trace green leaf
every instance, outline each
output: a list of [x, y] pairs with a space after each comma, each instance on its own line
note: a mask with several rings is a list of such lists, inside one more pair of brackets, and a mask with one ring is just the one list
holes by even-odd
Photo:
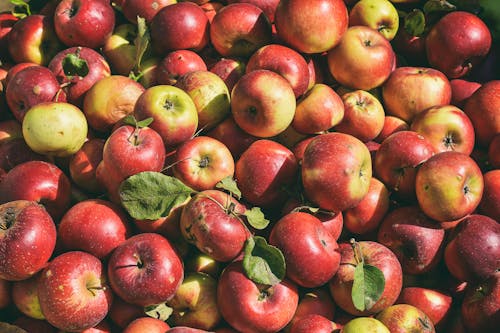
[[260, 230], [264, 229], [269, 225], [270, 221], [266, 219], [264, 214], [259, 207], [254, 207], [250, 209], [247, 209], [243, 214], [247, 219], [248, 223], [254, 228]]
[[420, 10], [418, 9], [414, 9], [405, 17], [404, 22], [404, 28], [409, 35], [414, 36], [420, 36], [424, 33], [425, 29], [426, 22], [424, 13]]
[[81, 58], [78, 51], [75, 53], [71, 53], [65, 56], [62, 62], [62, 68], [66, 76], [70, 77], [74, 76], [85, 77], [89, 72], [87, 61]]
[[143, 57], [150, 43], [150, 36], [148, 28], [146, 22], [145, 18], [139, 17], [138, 15], [137, 20], [138, 33], [135, 40], [136, 50], [135, 68], [140, 72], [141, 65]]
[[10, 0], [10, 3], [14, 5], [15, 6], [11, 13], [16, 17], [20, 19], [31, 15], [31, 9], [29, 3], [23, 0]]
[[230, 193], [239, 200], [240, 198], [241, 200], [241, 192], [238, 187], [236, 182], [231, 176], [227, 176], [221, 180], [216, 184], [216, 188], [218, 188], [229, 192]]
[[160, 303], [162, 304], [153, 305], [145, 307], [144, 310], [145, 314], [149, 316], [150, 317], [162, 320], [162, 321], [166, 321], [170, 316], [173, 313], [173, 309], [165, 304], [166, 303]]
[[445, 0], [429, 0], [424, 4], [423, 9], [424, 13], [429, 14], [429, 13], [438, 12], [448, 12], [456, 10], [457, 8], [455, 5]]
[[119, 189], [120, 200], [123, 206], [134, 219], [141, 219], [155, 220], [169, 215], [171, 209], [185, 202], [195, 191], [184, 184], [177, 178], [165, 175], [159, 172], [147, 171], [131, 176], [122, 182]]
[[285, 259], [281, 251], [276, 247], [269, 245], [263, 236], [255, 236], [250, 238], [246, 241], [244, 250], [243, 267], [245, 273], [248, 278], [257, 283], [272, 286], [282, 281], [286, 272]]
[[308, 206], [302, 205], [304, 206], [299, 206], [293, 209], [292, 212], [305, 212], [303, 211], [313, 214], [317, 213], [321, 210], [320, 209], [319, 207], [314, 207]]
[[354, 279], [351, 296], [355, 308], [361, 311], [370, 310], [373, 305], [378, 301], [384, 290], [385, 286], [385, 278], [381, 270], [374, 266], [361, 262], [356, 265], [354, 272]]
[[137, 127], [139, 128], [143, 128], [149, 126], [154, 120], [154, 118], [153, 117], [149, 117], [137, 122]]
[[154, 120], [154, 118], [150, 117], [144, 119], [138, 122], [134, 115], [129, 114], [122, 119], [123, 124], [132, 126], [138, 128], [143, 128], [149, 126]]

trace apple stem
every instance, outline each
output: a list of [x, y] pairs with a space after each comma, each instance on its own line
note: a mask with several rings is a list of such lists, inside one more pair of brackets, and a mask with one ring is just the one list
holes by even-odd
[[104, 286], [97, 286], [95, 287], [87, 287], [87, 289], [91, 292], [93, 296], [96, 296], [96, 292], [94, 291], [99, 290], [103, 290], [104, 292], [107, 288]]
[[353, 238], [351, 238], [350, 241], [349, 241], [353, 250], [355, 261], [356, 259], [356, 264], [360, 264], [360, 263], [364, 264], [364, 258], [362, 253], [361, 248], [358, 242]]

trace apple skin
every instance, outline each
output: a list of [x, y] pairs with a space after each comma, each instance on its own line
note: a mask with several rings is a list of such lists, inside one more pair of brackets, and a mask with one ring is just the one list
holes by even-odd
[[153, 2], [149, 1], [141, 0], [124, 0], [121, 6], [123, 14], [127, 20], [128, 20], [132, 23], [137, 24], [137, 16], [141, 17], [145, 19], [147, 23], [151, 23], [154, 16], [163, 8], [169, 5], [175, 4], [179, 1], [175, 0], [158, 0]]
[[38, 296], [38, 284], [40, 280], [41, 276], [41, 270], [39, 272], [27, 279], [13, 282], [11, 291], [12, 293], [12, 300], [16, 307], [20, 311], [25, 315], [34, 319], [45, 320], [45, 317], [41, 310], [40, 304]]
[[164, 333], [169, 331], [170, 327], [167, 323], [162, 320], [156, 318], [148, 317], [142, 317], [134, 320], [127, 325], [121, 333], [139, 333], [143, 332], [154, 333]]
[[44, 268], [54, 251], [56, 238], [56, 228], [52, 218], [42, 206], [35, 202], [24, 200], [13, 200], [0, 205], [0, 212], [2, 228], [1, 230], [0, 255], [1, 263], [0, 274], [0, 278], [9, 281], [17, 281], [29, 278], [39, 271]]
[[354, 272], [356, 262], [352, 245], [348, 243], [340, 243], [339, 248], [341, 255], [340, 267], [334, 277], [330, 280], [328, 285], [335, 304], [348, 313], [356, 316], [374, 314], [379, 312], [395, 303], [399, 295], [402, 288], [403, 278], [401, 266], [396, 256], [390, 249], [379, 243], [371, 241], [361, 241], [357, 243], [360, 248], [366, 264], [373, 265], [381, 270], [385, 278], [385, 287], [379, 299], [371, 308], [361, 312], [355, 308], [351, 297]]
[[[104, 264], [97, 258], [90, 254], [80, 251], [70, 251], [59, 255], [52, 260], [42, 272], [38, 287], [38, 294], [42, 311], [49, 323], [59, 329], [71, 332], [79, 332], [95, 326], [103, 320], [107, 314], [112, 302], [113, 294], [107, 284]], [[72, 306], [79, 309], [76, 313], [66, 306], [70, 301]]]
[[296, 102], [295, 96], [292, 88], [288, 81], [280, 75], [272, 71], [263, 69], [253, 71], [245, 74], [237, 83], [234, 87], [231, 93], [231, 111], [235, 121], [243, 130], [252, 135], [263, 138], [268, 138], [277, 135], [285, 130], [292, 122], [295, 114]]
[[478, 209], [479, 213], [490, 217], [497, 221], [500, 221], [500, 170], [495, 169], [487, 172], [483, 173], [484, 186], [483, 195], [479, 204]]
[[399, 16], [397, 11], [393, 4], [388, 0], [363, 0], [356, 2], [349, 12], [349, 26], [363, 25], [379, 31], [387, 40], [391, 41], [395, 37], [399, 27]]
[[[69, 48], [61, 51], [52, 58], [47, 67], [55, 74], [56, 78], [61, 85], [67, 85], [64, 89], [67, 101], [75, 105], [82, 106], [84, 95], [96, 82], [105, 77], [110, 76], [111, 72], [108, 62], [101, 54], [91, 48], [79, 46]], [[68, 57], [76, 57], [85, 63], [84, 69], [81, 72], [76, 70], [71, 66], [66, 63]]]
[[312, 215], [302, 212], [291, 212], [282, 217], [274, 224], [269, 237], [269, 244], [275, 246], [281, 250], [285, 258], [286, 266], [286, 274], [288, 278], [300, 286], [308, 288], [312, 288], [321, 286], [325, 284], [332, 278], [339, 268], [340, 259], [340, 255], [337, 242], [324, 226], [322, 225], [321, 221]]
[[4, 145], [3, 144], [16, 139], [22, 139], [22, 127], [20, 123], [16, 120], [14, 119], [10, 119], [6, 120], [0, 121], [0, 145]]
[[500, 273], [496, 272], [491, 277], [484, 281], [476, 284], [472, 284], [466, 287], [465, 295], [461, 305], [461, 315], [463, 323], [467, 330], [467, 332], [494, 332], [500, 323], [500, 305], [499, 301], [500, 297]]
[[262, 9], [250, 3], [233, 3], [227, 5], [220, 9], [214, 17], [210, 26], [210, 40], [215, 50], [223, 57], [241, 57], [248, 58], [257, 50], [261, 47], [271, 43], [272, 37], [272, 33], [271, 24]]
[[251, 333], [257, 333], [276, 332], [285, 327], [287, 323], [291, 320], [297, 307], [299, 298], [297, 287], [294, 283], [286, 279], [272, 286], [268, 286], [262, 290], [259, 286], [245, 275], [243, 268], [242, 261], [238, 260], [227, 265], [218, 280], [217, 293], [217, 304], [223, 318], [227, 322], [236, 330]]
[[12, 29], [13, 25], [20, 19], [8, 12], [0, 13], [0, 58], [5, 60], [8, 55], [8, 37], [9, 33]]
[[383, 310], [374, 317], [380, 321], [389, 329], [391, 333], [404, 333], [413, 331], [415, 332], [430, 333], [434, 333], [435, 331], [434, 325], [427, 315], [421, 310], [413, 305], [405, 304], [395, 304]]
[[475, 282], [483, 281], [495, 274], [500, 264], [500, 225], [497, 221], [485, 216], [477, 214], [471, 214], [461, 221], [459, 225], [452, 231], [452, 237], [448, 242], [445, 250], [444, 259], [446, 266], [451, 274], [460, 281]]
[[68, 166], [71, 180], [78, 186], [90, 193], [101, 193], [105, 190], [102, 185], [97, 181], [96, 174], [97, 165], [102, 161], [103, 151], [105, 140], [100, 138], [91, 138], [85, 142], [81, 148], [74, 154], [70, 158]]
[[375, 154], [374, 163], [374, 172], [378, 179], [382, 181], [387, 187], [387, 188], [401, 199], [415, 198], [415, 179], [417, 171], [417, 167], [422, 163], [435, 154], [434, 148], [430, 142], [421, 135], [413, 131], [408, 130], [406, 131], [399, 131], [394, 133], [385, 139], [380, 145]]
[[241, 77], [245, 74], [246, 68], [246, 63], [243, 59], [235, 58], [222, 58], [215, 63], [208, 69], [212, 72], [218, 75], [225, 83], [229, 91], [233, 91], [232, 90], [234, 86]]
[[340, 96], [329, 86], [325, 84], [319, 83], [313, 85], [297, 102], [294, 117], [291, 126], [298, 132], [306, 134], [313, 134], [328, 130], [337, 125], [341, 122], [345, 114], [345, 109], [344, 104]]
[[[107, 38], [102, 47], [102, 53], [110, 66], [114, 75], [122, 75], [127, 76], [134, 69], [137, 49], [135, 43], [138, 34], [137, 31], [137, 26], [131, 23], [123, 23], [121, 24], [117, 24], [111, 36]], [[147, 48], [146, 55], [150, 53], [150, 48]]]
[[482, 84], [478, 82], [470, 81], [463, 79], [451, 79], [450, 83], [452, 90], [451, 104], [454, 105], [463, 110], [463, 108], [467, 100]]
[[[282, 205], [285, 202], [288, 195], [284, 188], [293, 184], [299, 171], [299, 165], [293, 153], [286, 147], [274, 141], [264, 139], [260, 139], [251, 144], [243, 153], [235, 164], [235, 178], [241, 191], [243, 197], [248, 202], [254, 205], [264, 207], [269, 207]], [[262, 170], [267, 170], [263, 174]]]
[[362, 90], [357, 90], [350, 92], [341, 95], [344, 106], [344, 115], [340, 123], [335, 126], [333, 130], [351, 135], [364, 142], [370, 141], [376, 138], [380, 133], [384, 125], [385, 118], [385, 114], [383, 106], [377, 98], [369, 92]]
[[218, 190], [205, 190], [195, 195], [186, 205], [183, 209], [180, 220], [180, 229], [184, 237], [187, 241], [195, 246], [202, 252], [221, 262], [227, 262], [236, 258], [243, 250], [246, 240], [250, 237], [250, 233], [248, 229], [236, 214], [243, 214], [246, 209], [242, 204], [228, 194]]
[[4, 203], [16, 200], [26, 200], [35, 201], [42, 204], [55, 221], [58, 221], [70, 206], [70, 198], [71, 184], [69, 179], [60, 168], [51, 163], [43, 161], [29, 161], [16, 166], [0, 181], [0, 203]]
[[208, 44], [210, 36], [209, 35], [210, 24], [207, 17], [204, 12], [198, 5], [188, 2], [179, 2], [162, 8], [153, 18], [150, 25], [151, 39], [153, 47], [159, 55], [165, 55], [172, 50], [189, 49], [195, 51], [200, 51]]
[[446, 76], [437, 69], [425, 67], [409, 67], [399, 67], [394, 70], [382, 87], [382, 95], [384, 103], [384, 107], [387, 115], [396, 116], [407, 122], [411, 122], [415, 115], [430, 107], [437, 105], [450, 105], [452, 92], [450, 83]]
[[384, 123], [382, 129], [378, 135], [374, 140], [375, 142], [380, 143], [384, 141], [387, 137], [396, 132], [399, 131], [409, 130], [410, 128], [409, 124], [401, 118], [393, 116], [385, 115], [384, 119]]
[[184, 275], [182, 261], [168, 240], [159, 234], [151, 233], [144, 233], [134, 235], [118, 246], [112, 253], [108, 263], [108, 276], [113, 292], [127, 302], [133, 304], [143, 306], [158, 304], [171, 299], [182, 282]]
[[285, 332], [289, 332], [292, 327], [294, 323], [305, 317], [314, 316], [319, 316], [328, 320], [331, 321], [333, 320], [335, 312], [335, 305], [330, 294], [328, 290], [324, 288], [314, 288], [308, 290], [308, 292], [300, 296], [299, 302], [294, 316], [285, 329]]
[[377, 241], [386, 246], [394, 252], [398, 258], [405, 274], [421, 274], [430, 271], [439, 263], [442, 258], [442, 254], [445, 243], [445, 231], [434, 221], [430, 219], [416, 206], [404, 206], [393, 210], [385, 216], [378, 230]]
[[434, 147], [436, 152], [451, 151], [457, 151], [469, 155], [472, 153], [475, 142], [475, 133], [473, 125], [468, 116], [460, 109], [452, 105], [439, 105], [427, 109], [417, 114], [411, 122], [410, 129], [424, 136]]
[[491, 141], [488, 147], [488, 160], [492, 168], [496, 169], [500, 169], [500, 133], [496, 135], [495, 135]]
[[290, 333], [307, 333], [311, 332], [320, 333], [330, 333], [339, 328], [337, 325], [330, 320], [320, 315], [312, 314], [300, 318], [291, 326]]
[[286, 0], [279, 3], [275, 12], [275, 25], [278, 37], [298, 52], [310, 54], [326, 52], [336, 46], [347, 29], [348, 25], [348, 14], [346, 6], [342, 0]]
[[108, 318], [117, 326], [122, 329], [123, 329], [133, 321], [138, 318], [145, 317], [147, 316], [145, 312], [143, 307], [131, 304], [126, 302], [120, 298], [115, 295], [113, 302], [110, 309], [108, 313]]
[[59, 157], [66, 157], [72, 155], [80, 150], [87, 138], [88, 132], [88, 124], [85, 116], [81, 109], [73, 104], [62, 102], [43, 102], [31, 107], [25, 115], [22, 124], [23, 136], [28, 146], [35, 152], [44, 155]]
[[135, 104], [140, 95], [145, 91], [145, 88], [139, 83], [126, 76], [120, 75], [111, 75], [100, 80], [93, 85], [87, 92], [84, 98], [83, 107], [83, 111], [87, 119], [89, 126], [99, 132], [109, 132], [114, 125], [121, 119], [133, 112]]
[[291, 84], [296, 98], [304, 94], [308, 88], [309, 82], [309, 71], [308, 66], [304, 57], [296, 51], [286, 46], [275, 44], [268, 44], [255, 51], [246, 63], [246, 73], [259, 69], [265, 69], [273, 71], [283, 76]]
[[95, 49], [103, 45], [106, 39], [112, 34], [115, 23], [115, 14], [110, 2], [98, 0], [91, 1], [69, 0], [61, 0], [55, 9], [54, 16], [54, 27], [57, 35], [61, 42], [68, 46], [81, 46]]
[[344, 33], [338, 45], [328, 52], [328, 67], [333, 77], [342, 85], [353, 89], [370, 90], [383, 84], [388, 78], [393, 70], [395, 63], [395, 54], [389, 41], [378, 31], [366, 26], [352, 26]]
[[280, 0], [227, 0], [228, 4], [235, 3], [249, 3], [254, 5], [258, 7], [263, 10], [269, 21], [269, 22], [274, 23], [274, 20], [275, 12]]
[[407, 304], [412, 305], [421, 310], [429, 317], [436, 329], [442, 328], [448, 319], [451, 312], [452, 302], [453, 298], [449, 295], [438, 290], [419, 287], [404, 287], [402, 290], [397, 301], [398, 304]]
[[160, 62], [156, 70], [156, 79], [158, 84], [175, 85], [179, 77], [189, 72], [201, 70], [202, 71], [208, 69], [203, 59], [196, 52], [189, 50], [177, 50], [168, 53]]
[[389, 329], [381, 322], [375, 318], [367, 317], [359, 317], [353, 319], [346, 323], [339, 333], [390, 333]]
[[473, 159], [467, 155], [458, 152], [448, 151], [439, 153], [431, 157], [421, 165], [416, 174], [415, 181], [416, 195], [418, 203], [423, 212], [431, 218], [440, 222], [446, 222], [458, 220], [473, 212], [477, 207], [481, 199], [484, 185], [482, 173], [479, 167]]
[[11, 57], [15, 63], [29, 62], [45, 66], [63, 47], [55, 32], [52, 18], [48, 16], [39, 15], [31, 15], [20, 20], [12, 28], [8, 35], [8, 49]]
[[372, 171], [370, 154], [367, 148], [359, 139], [347, 134], [332, 132], [317, 136], [307, 145], [302, 161], [301, 175], [305, 193], [310, 200], [321, 208], [336, 213], [355, 206], [359, 203], [368, 192]]
[[12, 324], [28, 332], [33, 333], [58, 333], [56, 328], [48, 323], [46, 320], [40, 320], [36, 319], [26, 316], [22, 315], [15, 319]]
[[431, 66], [441, 71], [450, 78], [459, 78], [464, 76], [468, 73], [485, 58], [491, 47], [492, 39], [490, 31], [488, 27], [478, 16], [468, 12], [462, 11], [454, 11], [443, 16], [437, 23], [433, 25], [426, 37], [426, 50], [427, 58]]
[[487, 147], [495, 135], [500, 132], [500, 117], [498, 117], [498, 109], [500, 106], [500, 100], [497, 98], [500, 93], [500, 80], [493, 80], [483, 84], [468, 99], [464, 107], [464, 112], [468, 115], [474, 126], [476, 137], [476, 142], [481, 145]]
[[80, 202], [70, 207], [61, 220], [58, 227], [58, 236], [62, 246], [67, 250], [81, 250], [89, 253], [100, 259], [104, 259], [108, 257], [114, 249], [132, 235], [132, 230], [126, 214], [121, 207], [108, 201], [100, 199], [89, 199]]
[[36, 153], [27, 145], [25, 140], [21, 137], [22, 138], [17, 138], [4, 143], [0, 144], [0, 167], [6, 172], [10, 171], [13, 168], [18, 165], [29, 161], [38, 160], [46, 161], [48, 160], [47, 156]]

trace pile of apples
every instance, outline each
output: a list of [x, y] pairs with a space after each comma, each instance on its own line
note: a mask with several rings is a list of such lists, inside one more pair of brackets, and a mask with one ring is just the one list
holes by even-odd
[[0, 332], [123, 332], [312, 333], [495, 332], [500, 326], [500, 4], [498, 0], [154, 0], [61, 0], [35, 1], [11, 0], [11, 10], [0, 13]]

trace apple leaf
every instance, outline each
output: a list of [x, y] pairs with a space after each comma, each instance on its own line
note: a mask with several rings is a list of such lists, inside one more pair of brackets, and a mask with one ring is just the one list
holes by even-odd
[[14, 16], [21, 19], [28, 16], [32, 15], [30, 6], [28, 2], [23, 0], [10, 0], [10, 4], [14, 5], [14, 8], [11, 13]]
[[89, 72], [87, 61], [81, 58], [78, 53], [71, 53], [66, 55], [62, 61], [62, 68], [66, 76], [70, 77], [77, 76], [81, 77], [85, 77]]
[[173, 312], [173, 309], [165, 304], [166, 303], [160, 303], [162, 304], [158, 304], [145, 307], [144, 310], [145, 314], [149, 316], [150, 317], [162, 320], [162, 321], [166, 321], [170, 316]]
[[247, 277], [258, 284], [270, 285], [274, 285], [282, 281], [285, 276], [286, 271], [285, 260], [283, 254], [278, 248], [268, 244], [264, 237], [259, 236], [255, 236], [247, 239], [244, 249], [243, 266], [244, 271]]
[[142, 59], [150, 43], [150, 37], [145, 18], [138, 16], [137, 21], [138, 33], [135, 42], [136, 47], [136, 51], [135, 68], [140, 71], [140, 67], [142, 62]]
[[227, 176], [221, 180], [216, 184], [216, 188], [217, 188], [228, 191], [229, 192], [235, 197], [239, 200], [240, 198], [241, 200], [241, 192], [237, 186], [236, 182], [231, 176]]
[[123, 123], [127, 125], [133, 126], [137, 128], [143, 128], [149, 126], [154, 120], [154, 118], [153, 117], [149, 117], [144, 119], [140, 121], [136, 121], [138, 120], [132, 115], [126, 115], [122, 120]]
[[456, 10], [457, 8], [455, 5], [445, 0], [429, 0], [424, 4], [423, 9], [424, 13], [428, 14], [434, 12], [448, 12]]
[[155, 220], [166, 216], [170, 213], [171, 209], [185, 202], [195, 191], [183, 183], [177, 178], [165, 175], [159, 172], [147, 171], [133, 175], [126, 179], [120, 184], [119, 193], [120, 199], [123, 206], [134, 219], [141, 219]]
[[377, 267], [360, 262], [356, 266], [354, 272], [354, 279], [351, 296], [355, 308], [361, 311], [369, 310], [379, 299], [382, 294], [385, 287], [385, 278], [382, 272]]
[[254, 207], [250, 209], [247, 209], [243, 214], [247, 219], [248, 223], [254, 228], [260, 230], [264, 229], [269, 225], [270, 221], [266, 219], [264, 214], [259, 207]]
[[426, 22], [424, 13], [418, 9], [414, 9], [405, 16], [404, 21], [404, 28], [409, 35], [414, 36], [420, 36], [424, 33], [425, 29]]

